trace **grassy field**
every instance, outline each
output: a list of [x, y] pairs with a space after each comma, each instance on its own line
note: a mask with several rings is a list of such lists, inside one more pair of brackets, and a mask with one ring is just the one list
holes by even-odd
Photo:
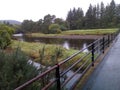
[[61, 34], [66, 35], [99, 35], [110, 34], [115, 32], [119, 29], [115, 28], [113, 29], [95, 29], [81, 30], [71, 30], [62, 32]]
[[[79, 50], [74, 50], [72, 49], [68, 50], [64, 48], [63, 47], [58, 45], [57, 47], [57, 45], [53, 45], [40, 43], [36, 43], [22, 42], [17, 41], [13, 40], [11, 46], [13, 49], [17, 48], [19, 46], [23, 52], [24, 52], [29, 56], [35, 60], [36, 62], [40, 62], [40, 63], [42, 62], [42, 64], [47, 65], [53, 65], [55, 63], [65, 59], [74, 53], [78, 51]], [[58, 54], [59, 52], [59, 54], [57, 58], [59, 60], [55, 61], [53, 59], [57, 57], [55, 57], [57, 52]], [[41, 62], [40, 60], [41, 60], [40, 56], [41, 57], [42, 54], [44, 57], [44, 59], [43, 57]], [[43, 53], [43, 49], [44, 47], [44, 51]]]
[[[16, 49], [16, 48], [20, 47], [23, 52], [27, 54], [31, 59], [32, 57], [32, 60], [41, 64], [45, 66], [52, 66], [59, 62], [64, 60], [77, 52], [79, 51], [77, 50], [70, 49], [68, 50], [66, 49], [61, 46], [55, 45], [46, 44], [40, 43], [33, 43], [25, 42], [21, 42], [14, 40], [13, 40], [11, 45], [12, 49]], [[81, 53], [79, 54], [66, 63], [67, 64], [62, 65], [62, 69], [63, 67], [64, 69], [68, 67], [69, 66], [70, 66], [78, 60], [81, 58], [79, 57], [81, 57], [87, 54], [88, 53]], [[82, 64], [83, 63], [87, 60], [83, 59], [82, 62], [81, 62], [74, 67], [73, 70], [74, 70], [80, 67]], [[44, 48], [44, 52], [43, 50]], [[85, 65], [84, 67], [86, 67]], [[91, 56], [90, 57], [91, 59]]]
[[114, 29], [93, 29], [79, 30], [73, 30], [63, 31], [62, 33], [58, 34], [47, 34], [37, 33], [27, 34], [25, 35], [36, 37], [41, 37], [54, 36], [59, 36], [72, 35], [101, 35], [110, 34], [115, 32], [119, 29], [115, 28], [112, 28]]

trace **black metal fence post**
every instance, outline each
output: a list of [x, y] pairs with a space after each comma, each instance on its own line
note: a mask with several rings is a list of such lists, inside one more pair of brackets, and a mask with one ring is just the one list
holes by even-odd
[[108, 35], [108, 48], [110, 45], [110, 35]]
[[56, 79], [57, 83], [57, 90], [61, 90], [61, 89], [60, 76], [59, 65], [57, 63], [56, 73], [56, 77], [57, 81]]
[[105, 37], [103, 37], [102, 42], [102, 48], [104, 54], [105, 42]]
[[111, 34], [109, 35], [110, 37], [110, 44], [111, 42]]
[[113, 41], [115, 38], [115, 32], [113, 35]]
[[113, 34], [111, 34], [111, 43], [113, 40]]
[[94, 66], [94, 50], [95, 52], [94, 47], [95, 46], [93, 42], [92, 47], [92, 66]]

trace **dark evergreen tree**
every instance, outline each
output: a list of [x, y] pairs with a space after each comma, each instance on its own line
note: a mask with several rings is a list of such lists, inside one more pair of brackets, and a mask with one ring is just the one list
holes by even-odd
[[112, 0], [109, 6], [108, 4], [106, 7], [105, 13], [105, 17], [104, 22], [105, 20], [105, 26], [108, 27], [114, 27], [115, 23], [114, 19], [115, 21], [115, 16], [116, 6], [114, 0]]
[[[32, 64], [28, 63], [28, 59], [30, 59], [18, 48], [17, 50], [12, 53], [9, 53], [9, 54], [2, 51], [0, 51], [0, 90], [13, 90], [17, 87], [21, 85], [27, 81], [31, 79], [37, 75], [39, 74], [39, 70], [34, 66], [32, 65], [34, 64], [30, 63]], [[39, 87], [39, 84], [36, 83], [36, 84], [32, 85], [27, 89], [27, 88], [24, 90], [38, 90], [35, 87], [35, 85], [37, 86], [38, 85]], [[31, 88], [35, 88], [33, 89]]]
[[96, 24], [96, 28], [100, 28], [100, 8], [99, 4], [97, 4], [96, 11], [96, 22], [95, 20]]
[[91, 21], [92, 19], [92, 24], [93, 24], [91, 28], [97, 28], [97, 23], [98, 19], [97, 14], [97, 7], [95, 5], [93, 8], [93, 13], [92, 17]]
[[93, 7], [90, 3], [90, 5], [86, 13], [85, 18], [85, 28], [93, 28], [93, 24], [94, 26], [93, 21], [94, 20], [93, 13]]
[[69, 11], [67, 17], [67, 19], [66, 19], [69, 24], [71, 30], [79, 29], [83, 27], [84, 13], [82, 9], [81, 8], [75, 9], [74, 7], [74, 9]]
[[109, 8], [110, 12], [109, 10], [109, 16], [111, 17], [110, 21], [111, 21], [110, 25], [113, 27], [116, 26], [116, 5], [114, 0], [112, 0], [110, 4], [110, 8], [109, 6], [110, 10]]
[[105, 28], [105, 7], [103, 2], [101, 2], [100, 9], [100, 28]]
[[72, 31], [73, 27], [73, 13], [71, 9], [70, 9], [69, 13], [68, 11], [67, 19], [66, 19], [69, 25], [69, 27]]
[[118, 4], [116, 8], [116, 23], [117, 27], [119, 27], [120, 29], [120, 4]]
[[82, 9], [80, 8], [78, 8], [76, 12], [76, 29], [80, 29], [84, 27], [84, 13]]

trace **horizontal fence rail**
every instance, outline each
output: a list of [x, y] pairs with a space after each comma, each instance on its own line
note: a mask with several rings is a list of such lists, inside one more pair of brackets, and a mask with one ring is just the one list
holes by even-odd
[[[119, 33], [119, 31], [117, 32], [112, 34], [106, 35], [105, 34], [102, 38], [98, 39], [89, 45], [85, 48], [76, 53], [64, 60], [60, 62], [44, 72], [32, 79], [20, 86], [15, 89], [16, 90], [67, 90], [65, 89], [70, 90], [73, 88], [77, 81], [81, 79], [81, 78], [85, 73], [91, 66], [94, 66], [94, 63], [100, 55], [104, 53], [104, 52], [117, 37]], [[87, 49], [89, 49], [89, 52], [83, 52]], [[71, 72], [72, 72], [72, 74], [68, 74]], [[33, 87], [32, 88], [32, 89], [29, 88]]]

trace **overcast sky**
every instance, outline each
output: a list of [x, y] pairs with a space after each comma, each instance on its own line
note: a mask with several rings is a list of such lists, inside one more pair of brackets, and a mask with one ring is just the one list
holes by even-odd
[[[48, 14], [55, 15], [56, 15], [56, 17], [65, 19], [69, 10], [71, 9], [69, 8], [73, 9], [73, 7], [81, 7], [84, 11], [84, 12], [88, 9], [90, 2], [92, 5], [96, 5], [96, 4], [101, 2], [102, 1], [103, 1], [105, 5], [111, 2], [111, 0], [0, 0], [0, 20], [9, 20], [7, 19], [22, 21], [26, 19], [36, 21], [42, 18], [46, 15]], [[120, 0], [116, 0], [114, 1], [118, 4], [120, 4]]]

